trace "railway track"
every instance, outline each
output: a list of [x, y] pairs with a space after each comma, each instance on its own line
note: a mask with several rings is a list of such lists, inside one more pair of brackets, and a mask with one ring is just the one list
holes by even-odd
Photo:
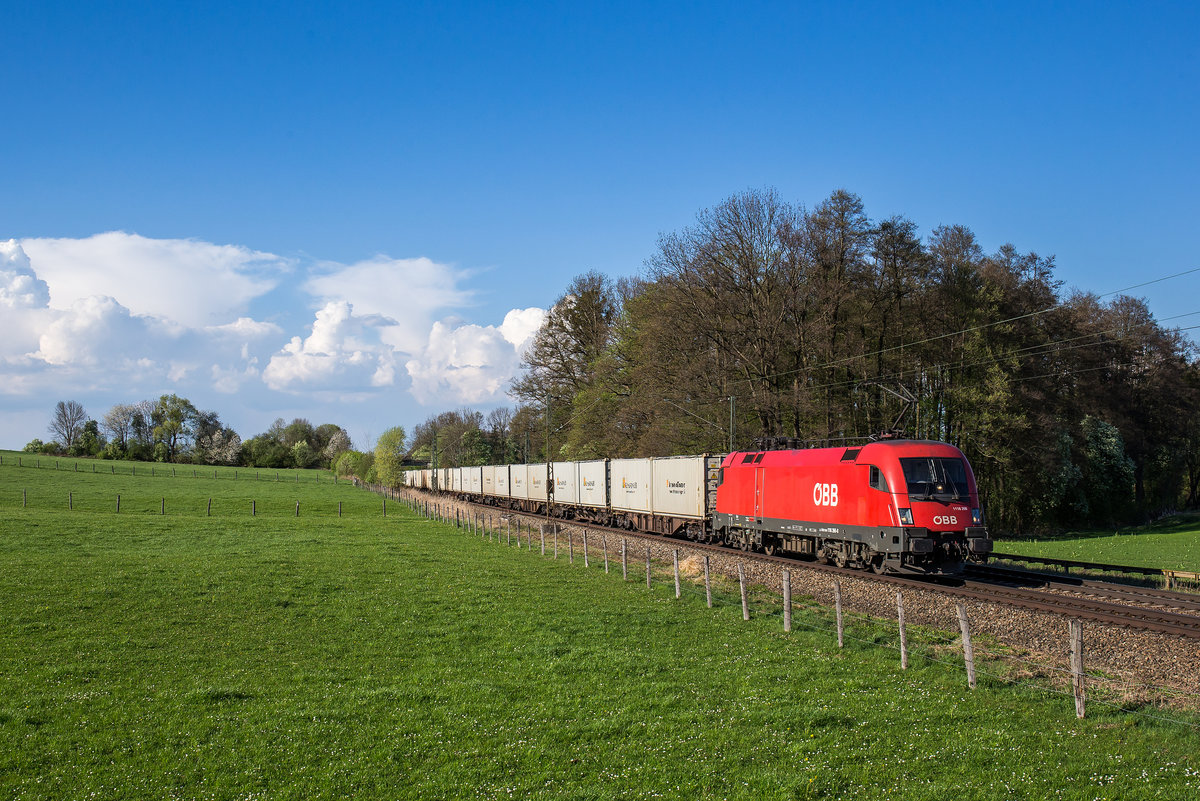
[[966, 575], [985, 581], [1011, 582], [1030, 587], [1044, 587], [1096, 597], [1173, 609], [1188, 612], [1200, 612], [1200, 597], [1193, 593], [1185, 593], [1102, 580], [1065, 576], [1057, 574], [988, 565], [967, 565]]
[[[633, 537], [701, 552], [762, 562], [792, 569], [803, 569], [890, 585], [900, 589], [937, 593], [956, 598], [1075, 618], [1091, 622], [1200, 640], [1200, 605], [1193, 596], [1129, 586], [1115, 586], [1108, 583], [1068, 577], [1056, 577], [1031, 571], [991, 568], [991, 573], [971, 573], [961, 578], [923, 577], [875, 574], [869, 571], [845, 568], [782, 556], [775, 556], [641, 532], [556, 519], [555, 523], [619, 537]], [[544, 522], [540, 516], [512, 512], [484, 504], [464, 503], [483, 514], [521, 517], [527, 521]]]

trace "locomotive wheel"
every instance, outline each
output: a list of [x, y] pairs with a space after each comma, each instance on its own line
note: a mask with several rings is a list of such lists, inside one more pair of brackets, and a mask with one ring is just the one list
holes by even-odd
[[877, 574], [881, 574], [885, 573], [885, 557], [881, 554], [871, 559], [870, 566], [872, 571]]
[[768, 556], [774, 556], [780, 551], [778, 544], [773, 541], [769, 543], [764, 543], [763, 548], [764, 554]]

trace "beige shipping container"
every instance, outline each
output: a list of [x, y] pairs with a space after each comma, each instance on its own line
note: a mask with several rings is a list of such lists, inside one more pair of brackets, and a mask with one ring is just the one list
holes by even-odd
[[525, 500], [529, 498], [529, 488], [528, 465], [522, 464], [510, 466], [510, 497], [514, 499]]
[[548, 498], [547, 487], [547, 478], [548, 468], [546, 464], [531, 464], [527, 466], [528, 484], [528, 499], [532, 501], [546, 501]]
[[648, 513], [652, 510], [652, 492], [651, 488], [652, 468], [650, 459], [612, 459], [609, 464], [609, 475], [610, 485], [609, 494], [612, 510], [633, 512]]
[[608, 508], [608, 461], [602, 459], [580, 462], [576, 463], [578, 480], [577, 484], [579, 505], [594, 508]]
[[495, 466], [495, 496], [502, 498], [510, 497], [510, 465]]
[[657, 515], [698, 519], [705, 518], [705, 498], [706, 482], [705, 457], [700, 456], [652, 458], [652, 487], [651, 500], [653, 513]]
[[579, 500], [577, 481], [577, 462], [553, 462], [554, 500], [556, 504], [577, 505]]

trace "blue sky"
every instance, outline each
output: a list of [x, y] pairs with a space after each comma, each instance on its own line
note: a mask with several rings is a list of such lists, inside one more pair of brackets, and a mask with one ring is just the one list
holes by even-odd
[[[0, 50], [0, 170], [0, 257], [0, 310], [10, 334], [0, 348], [0, 446], [17, 447], [44, 432], [54, 401], [75, 397], [97, 418], [112, 404], [176, 392], [218, 412], [245, 437], [260, 432], [277, 416], [343, 424], [362, 446], [394, 423], [411, 426], [445, 407], [497, 405], [542, 310], [582, 271], [637, 274], [661, 233], [689, 225], [699, 210], [748, 187], [775, 187], [785, 199], [813, 207], [837, 187], [861, 194], [872, 218], [908, 215], [926, 235], [939, 224], [967, 224], [990, 252], [1005, 242], [1055, 258], [1065, 284], [1100, 294], [1200, 266], [1192, 239], [1199, 219], [1200, 11], [1188, 3], [524, 3], [208, 3], [40, 3], [6, 7], [5, 45]], [[1161, 319], [1200, 310], [1200, 273], [1137, 290]]]

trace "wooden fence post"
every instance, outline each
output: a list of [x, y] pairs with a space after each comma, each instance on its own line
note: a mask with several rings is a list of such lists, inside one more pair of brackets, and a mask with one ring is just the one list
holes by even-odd
[[160, 515], [165, 515], [165, 497], [163, 497], [161, 502]]
[[118, 494], [116, 500], [116, 513], [120, 514], [120, 502], [121, 498], [120, 494]]
[[621, 544], [621, 559], [622, 565], [623, 581], [628, 581], [627, 572], [627, 546], [626, 539], [622, 537]]
[[704, 575], [707, 607], [712, 608], [713, 604], [710, 577], [710, 557], [706, 554], [704, 557]]
[[73, 493], [69, 491], [69, 499], [68, 497], [69, 503], [69, 510], [73, 510]]
[[647, 589], [651, 589], [651, 548], [648, 544], [646, 547], [646, 583]]
[[673, 564], [674, 572], [675, 596], [678, 600], [681, 596], [680, 578], [679, 565], [679, 553], [678, 549], [673, 549]]
[[901, 667], [906, 670], [908, 667], [908, 654], [902, 595], [901, 591], [897, 591], [896, 595], [898, 615], [898, 621], [900, 637]]
[[743, 618], [744, 621], [748, 621], [750, 618], [747, 589], [743, 566], [743, 562], [738, 562], [738, 573], [741, 599]]
[[342, 516], [343, 508], [342, 510], [343, 502], [339, 500], [338, 509], [338, 517], [341, 518]]
[[252, 517], [257, 515], [256, 514], [256, 501], [252, 500]]
[[957, 611], [963, 645], [964, 660], [967, 672], [968, 684], [971, 690], [976, 689], [976, 674], [974, 656], [965, 604], [957, 603]]
[[1070, 656], [1072, 675], [1073, 692], [1077, 718], [1082, 719], [1085, 715], [1085, 700], [1082, 647], [1082, 621], [1074, 619], [1069, 622], [1070, 646]]
[[835, 580], [833, 583], [834, 591], [836, 620], [838, 648], [844, 648], [844, 633], [841, 590], [839, 581]]
[[212, 501], [211, 496], [209, 499], [208, 497], [207, 510], [207, 516], [211, 517], [211, 509]]
[[789, 633], [792, 629], [792, 611], [791, 590], [790, 571], [786, 568], [782, 572], [783, 593], [784, 615], [784, 631]]
[[584, 567], [586, 568], [590, 567], [587, 536], [587, 530], [583, 529], [583, 549]]
[[573, 531], [568, 531], [569, 547], [569, 563], [573, 565], [574, 558], [573, 535]]
[[558, 530], [556, 524], [553, 531], [553, 551], [554, 559], [558, 559]]
[[605, 573], [608, 574], [609, 572], [609, 561], [608, 557], [607, 548], [606, 535], [602, 534], [602, 546], [604, 554], [604, 565]]
[[540, 553], [544, 558], [546, 551], [545, 529], [544, 526], [540, 528], [540, 534], [541, 546]]

